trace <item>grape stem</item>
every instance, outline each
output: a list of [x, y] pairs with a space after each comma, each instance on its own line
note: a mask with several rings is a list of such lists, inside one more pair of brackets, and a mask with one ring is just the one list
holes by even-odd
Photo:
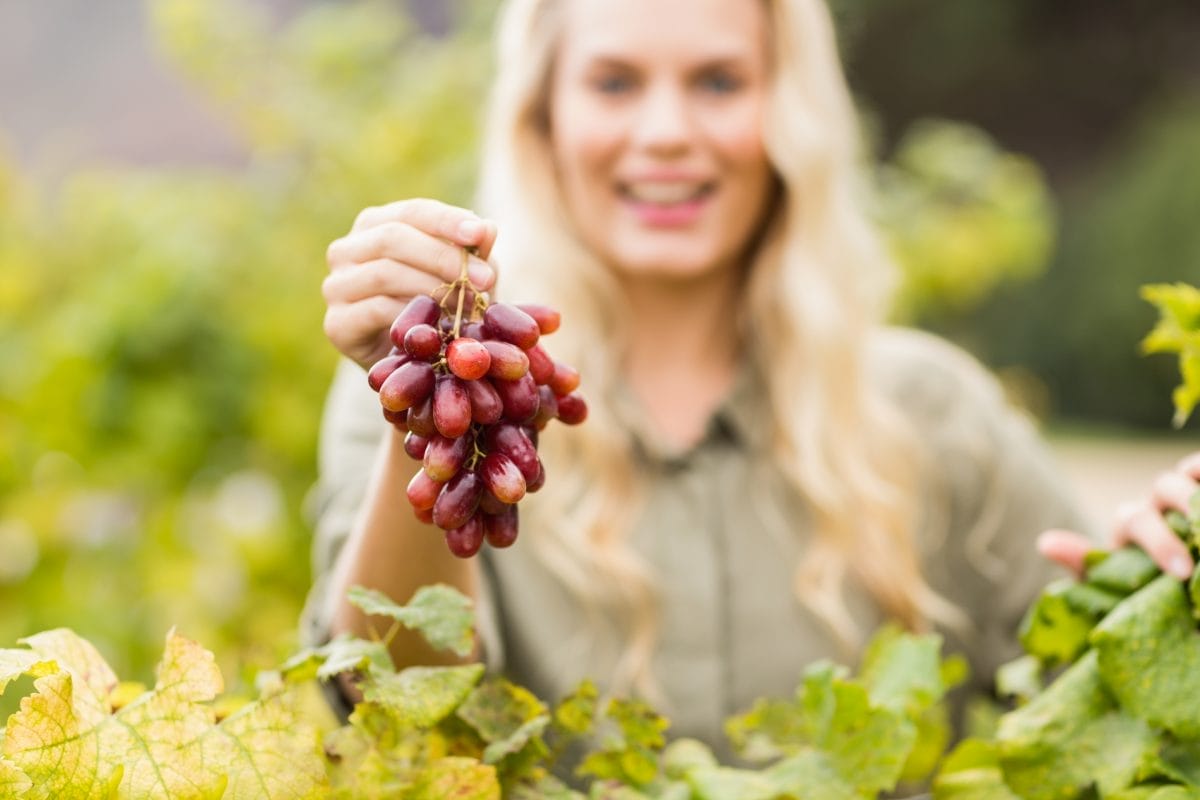
[[455, 316], [453, 330], [453, 339], [459, 338], [461, 325], [462, 315], [466, 292], [466, 288], [469, 284], [468, 272], [469, 250], [464, 247], [462, 258], [462, 264], [459, 277], [456, 282], [458, 290], [457, 306]]

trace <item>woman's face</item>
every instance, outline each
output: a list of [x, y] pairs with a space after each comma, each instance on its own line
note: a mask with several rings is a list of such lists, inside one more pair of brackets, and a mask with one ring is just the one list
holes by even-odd
[[586, 244], [624, 276], [689, 279], [737, 266], [764, 215], [773, 177], [763, 146], [762, 125], [767, 85], [767, 24], [761, 0], [566, 0], [567, 16], [551, 86], [550, 109], [552, 146], [567, 207]]

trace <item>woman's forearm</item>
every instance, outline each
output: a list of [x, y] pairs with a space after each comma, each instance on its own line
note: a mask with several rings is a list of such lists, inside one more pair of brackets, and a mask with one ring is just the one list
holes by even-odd
[[[386, 618], [370, 617], [347, 601], [347, 592], [355, 584], [380, 591], [400, 603], [406, 602], [419, 587], [435, 583], [447, 583], [475, 600], [478, 592], [477, 567], [473, 559], [459, 559], [448, 552], [441, 530], [416, 520], [405, 492], [406, 485], [418, 468], [403, 450], [403, 434], [390, 427], [383, 441], [361, 512], [334, 568], [330, 594], [332, 630], [333, 635], [345, 632], [368, 638], [374, 633], [380, 635], [391, 627], [392, 621]], [[419, 634], [402, 629], [392, 641], [390, 650], [398, 667], [420, 664], [452, 663], [458, 660], [451, 654], [431, 649]]]

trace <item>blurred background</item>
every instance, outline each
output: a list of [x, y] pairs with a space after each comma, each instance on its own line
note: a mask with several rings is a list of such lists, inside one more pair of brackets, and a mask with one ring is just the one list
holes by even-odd
[[[68, 625], [96, 643], [122, 676], [148, 681], [170, 625], [214, 650], [232, 684], [278, 662], [295, 644], [295, 622], [309, 579], [306, 498], [314, 478], [316, 426], [336, 355], [321, 333], [323, 253], [363, 206], [416, 194], [468, 205], [488, 66], [491, 2], [254, 0], [0, 0], [0, 647], [38, 630]], [[1137, 296], [1142, 283], [1200, 279], [1200, 7], [1190, 0], [1056, 0], [834, 0], [848, 72], [869, 130], [878, 215], [905, 274], [895, 317], [949, 336], [979, 355], [1047, 429], [1067, 468], [1100, 515], [1198, 442], [1196, 423], [1172, 433], [1170, 391], [1179, 378], [1173, 359], [1138, 354], [1156, 313]]]

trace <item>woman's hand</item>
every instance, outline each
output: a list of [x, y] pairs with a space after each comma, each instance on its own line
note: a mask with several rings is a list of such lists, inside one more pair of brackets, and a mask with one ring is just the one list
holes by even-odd
[[467, 271], [474, 286], [485, 291], [495, 283], [495, 270], [486, 262], [496, 237], [495, 224], [482, 220], [469, 210], [428, 199], [408, 199], [361, 211], [348, 234], [330, 244], [326, 256], [330, 272], [321, 286], [327, 309], [323, 323], [326, 335], [340, 352], [366, 369], [391, 349], [388, 333], [393, 320], [412, 296], [432, 291], [460, 276], [463, 247], [476, 247], [478, 256], [471, 256]]
[[[1119, 509], [1111, 540], [1111, 547], [1116, 548], [1132, 543], [1137, 545], [1150, 555], [1163, 571], [1182, 579], [1189, 578], [1194, 567], [1188, 548], [1168, 527], [1163, 517], [1165, 511], [1174, 509], [1186, 514], [1192, 497], [1200, 488], [1200, 451], [1184, 457], [1172, 470], [1161, 473], [1154, 481], [1149, 495], [1141, 500], [1125, 504]], [[1084, 570], [1084, 557], [1096, 546], [1091, 540], [1077, 532], [1062, 530], [1048, 530], [1038, 539], [1038, 549], [1045, 556], [1081, 576]]]

